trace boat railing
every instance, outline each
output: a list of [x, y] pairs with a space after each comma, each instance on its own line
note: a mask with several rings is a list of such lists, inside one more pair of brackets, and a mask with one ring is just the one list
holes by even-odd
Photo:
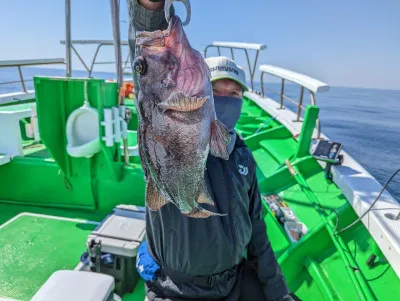
[[[235, 60], [234, 49], [244, 50], [248, 64], [248, 68], [250, 75], [251, 87], [254, 91], [254, 77], [256, 70], [257, 63], [260, 51], [266, 49], [266, 45], [262, 44], [249, 43], [231, 42], [220, 42], [216, 41], [211, 44], [206, 46], [204, 50], [204, 57], [207, 58], [207, 52], [209, 48], [217, 48], [219, 55], [221, 55], [221, 48], [230, 49], [232, 59]], [[255, 58], [252, 64], [249, 55], [249, 50], [255, 50], [256, 52]]]
[[[71, 40], [71, 48], [88, 73], [88, 77], [91, 77], [94, 69], [96, 65], [110, 65], [117, 63], [114, 61], [98, 61], [98, 55], [101, 49], [105, 46], [114, 46], [115, 44], [113, 40]], [[77, 49], [74, 45], [97, 45], [96, 49], [92, 59], [90, 63], [85, 62], [81, 55]], [[130, 70], [130, 64], [129, 66], [130, 58], [130, 51], [128, 54], [122, 65], [124, 72], [126, 75], [127, 73], [131, 74], [131, 72], [125, 72], [127, 68]], [[120, 46], [129, 46], [128, 41], [121, 41]], [[59, 42], [64, 45], [67, 43], [64, 39]]]
[[[258, 68], [261, 72], [261, 92], [264, 97], [265, 95], [265, 90], [267, 90], [277, 94], [280, 96], [280, 105], [279, 109], [284, 109], [284, 100], [287, 100], [294, 104], [297, 108], [297, 117], [295, 121], [300, 122], [302, 110], [306, 110], [303, 104], [304, 94], [304, 90], [308, 90], [310, 97], [310, 101], [312, 105], [316, 105], [316, 94], [329, 91], [329, 85], [316, 79], [309, 77], [309, 76], [294, 72], [293, 71], [270, 65], [262, 65]], [[286, 81], [288, 81], [300, 85], [300, 93], [299, 98], [297, 101], [285, 95], [285, 85]], [[264, 84], [264, 78], [265, 74], [268, 74], [277, 77], [281, 78], [281, 87], [280, 92], [270, 88], [266, 88]], [[317, 123], [318, 139], [321, 135], [321, 124], [318, 118]]]
[[34, 96], [34, 91], [28, 91], [26, 86], [26, 82], [33, 80], [31, 79], [24, 79], [22, 71], [22, 67], [31, 66], [45, 65], [60, 64], [65, 64], [65, 60], [62, 58], [53, 58], [49, 59], [36, 59], [14, 60], [0, 60], [0, 68], [17, 68], [19, 75], [19, 80], [14, 80], [10, 81], [0, 82], [0, 86], [5, 85], [11, 84], [20, 83], [22, 88], [22, 92], [4, 94], [0, 96], [0, 104], [5, 104], [14, 101], [17, 96], [20, 100], [22, 98], [26, 99]]

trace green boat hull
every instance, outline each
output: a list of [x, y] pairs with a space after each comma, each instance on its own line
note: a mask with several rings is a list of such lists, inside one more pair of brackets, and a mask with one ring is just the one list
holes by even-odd
[[[278, 194], [308, 229], [308, 233], [297, 242], [292, 242], [268, 205], [264, 203], [266, 228], [274, 251], [282, 268], [291, 290], [302, 300], [392, 300], [395, 295], [399, 296], [400, 280], [391, 266], [385, 259], [375, 241], [361, 222], [339, 236], [335, 235], [335, 229], [344, 227], [358, 218], [352, 207], [336, 184], [326, 179], [323, 168], [309, 153], [312, 132], [318, 113], [318, 107], [309, 106], [305, 114], [302, 133], [298, 139], [284, 126], [262, 109], [250, 98], [244, 97], [243, 111], [237, 129], [253, 153], [258, 165], [257, 174], [262, 195]], [[107, 147], [102, 140], [100, 152], [91, 158], [71, 158], [66, 151], [66, 121], [69, 113], [83, 105], [83, 79], [60, 79], [37, 77], [35, 81], [36, 101], [40, 132], [43, 144], [34, 144], [31, 139], [24, 136], [24, 156], [14, 158], [10, 163], [0, 166], [0, 225], [24, 212], [99, 222], [118, 204], [145, 205], [145, 185], [139, 157], [130, 157], [130, 166], [125, 165], [120, 146]], [[79, 255], [85, 251], [85, 242], [91, 227], [78, 227], [72, 222], [47, 227], [33, 224], [29, 226], [23, 223], [17, 224], [10, 223], [0, 228], [0, 257], [9, 259], [0, 261], [0, 296], [22, 300], [29, 300], [51, 274], [61, 268], [73, 269], [79, 261]], [[88, 83], [89, 103], [97, 109], [101, 120], [103, 119], [103, 109], [118, 105], [116, 83], [93, 79]], [[64, 255], [50, 264], [45, 263], [58, 255], [50, 248], [62, 232], [70, 233], [68, 247]], [[134, 117], [129, 124], [129, 145], [136, 145], [137, 120], [132, 100], [127, 100], [127, 106], [131, 108]], [[144, 285], [140, 280], [133, 294], [123, 296], [123, 300], [144, 300]], [[0, 110], [17, 110], [28, 104], [3, 106]], [[372, 254], [378, 255], [375, 265], [371, 266], [366, 263]], [[20, 276], [25, 267], [33, 269], [29, 278]], [[16, 255], [16, 247], [25, 242], [28, 246]], [[23, 281], [30, 283], [28, 290], [20, 288]], [[35, 264], [43, 258], [47, 259], [42, 265]], [[100, 126], [100, 136], [104, 135], [104, 128]], [[290, 158], [290, 166], [284, 163]], [[22, 237], [16, 234], [25, 231]]]

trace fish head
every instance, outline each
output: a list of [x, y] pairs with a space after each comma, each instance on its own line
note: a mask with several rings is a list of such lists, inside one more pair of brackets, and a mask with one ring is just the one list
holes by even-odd
[[179, 17], [173, 16], [170, 21], [167, 29], [152, 32], [142, 31], [137, 33], [136, 38], [136, 57], [133, 63], [134, 73], [136, 71], [141, 95], [151, 95], [151, 97], [147, 97], [157, 104], [177, 93], [182, 93], [189, 97], [200, 97], [213, 94], [210, 81], [211, 75], [208, 67], [200, 53], [191, 47], [184, 31], [182, 23]]

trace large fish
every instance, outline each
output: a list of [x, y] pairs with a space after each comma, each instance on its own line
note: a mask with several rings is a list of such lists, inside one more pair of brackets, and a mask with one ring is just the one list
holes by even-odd
[[210, 73], [207, 65], [199, 52], [191, 47], [183, 29], [182, 23], [178, 16], [173, 16], [169, 22], [169, 26], [165, 31], [145, 32], [138, 32], [136, 38], [136, 55], [133, 66], [137, 76], [140, 90], [136, 104], [139, 117], [138, 146], [147, 184], [146, 191], [146, 204], [151, 210], [156, 211], [166, 204], [171, 203], [177, 206], [184, 215], [196, 218], [205, 218], [215, 215], [225, 215], [211, 212], [199, 206], [200, 203], [213, 205], [212, 199], [208, 194], [204, 179], [205, 164], [209, 153], [225, 159], [229, 158], [228, 146], [229, 138], [228, 130], [216, 117], [210, 79]]

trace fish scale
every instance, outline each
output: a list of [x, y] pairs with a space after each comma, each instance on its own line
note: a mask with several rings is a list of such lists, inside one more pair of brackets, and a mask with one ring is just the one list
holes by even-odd
[[176, 206], [186, 216], [196, 218], [225, 215], [223, 213], [210, 211], [202, 208], [201, 204], [214, 205], [213, 201], [209, 195], [204, 180], [205, 165], [209, 154], [225, 159], [229, 158], [228, 144], [230, 137], [227, 129], [216, 117], [209, 70], [207, 65], [199, 52], [192, 48], [184, 32], [182, 23], [179, 17], [173, 16], [169, 21], [169, 26], [165, 31], [147, 32], [143, 31], [137, 33], [137, 51], [134, 63], [135, 69], [138, 74], [138, 84], [141, 91], [138, 98], [137, 105], [143, 113], [143, 118], [139, 119], [139, 138], [140, 156], [146, 176], [146, 206], [155, 212], [170, 203]]

